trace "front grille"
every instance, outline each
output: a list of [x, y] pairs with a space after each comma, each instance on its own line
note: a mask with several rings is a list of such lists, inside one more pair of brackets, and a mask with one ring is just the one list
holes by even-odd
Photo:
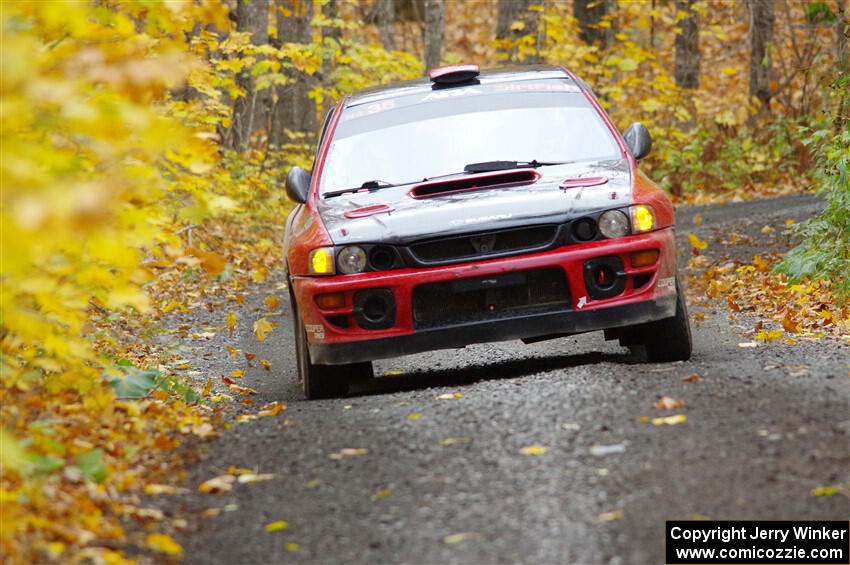
[[545, 248], [553, 244], [557, 236], [558, 225], [543, 225], [450, 237], [415, 243], [409, 246], [410, 251], [416, 260], [422, 263], [431, 264], [449, 263], [491, 256], [503, 256], [522, 253]]
[[570, 310], [570, 302], [568, 286], [565, 274], [560, 268], [548, 268], [424, 285], [416, 287], [413, 292], [413, 305], [414, 325], [416, 329], [425, 329], [454, 326], [469, 323], [502, 319], [535, 314]]

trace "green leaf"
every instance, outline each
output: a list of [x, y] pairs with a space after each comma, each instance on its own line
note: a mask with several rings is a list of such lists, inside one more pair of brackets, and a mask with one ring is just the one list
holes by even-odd
[[50, 473], [65, 466], [65, 460], [59, 457], [52, 455], [31, 455], [29, 458], [35, 472], [40, 473]]
[[155, 370], [144, 371], [138, 368], [122, 366], [124, 372], [124, 376], [112, 377], [109, 378], [109, 383], [115, 390], [116, 396], [127, 398], [145, 398], [157, 385], [157, 381], [159, 377], [159, 372]]
[[102, 482], [107, 476], [107, 470], [103, 461], [103, 451], [98, 448], [85, 453], [79, 454], [75, 456], [75, 460], [80, 470], [85, 477], [96, 482]]

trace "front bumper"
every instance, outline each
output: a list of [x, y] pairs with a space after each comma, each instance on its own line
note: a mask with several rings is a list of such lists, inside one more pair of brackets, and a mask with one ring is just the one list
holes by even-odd
[[[676, 307], [675, 268], [675, 246], [672, 228], [651, 233], [560, 248], [537, 253], [465, 264], [421, 269], [406, 269], [329, 277], [294, 277], [292, 283], [300, 314], [307, 330], [308, 344], [312, 361], [321, 364], [341, 364], [387, 358], [439, 349], [457, 348], [472, 344], [562, 334], [573, 334], [637, 324], [674, 316]], [[417, 328], [413, 312], [413, 290], [422, 285], [525, 272], [548, 268], [563, 269], [569, 289], [569, 305], [556, 311], [527, 314], [437, 327]], [[390, 289], [395, 300], [395, 313], [393, 326], [380, 329], [367, 329], [355, 323], [343, 328], [332, 321], [350, 317], [355, 308], [353, 296], [359, 291], [377, 288]], [[623, 258], [628, 279], [624, 292], [610, 298], [593, 299], [588, 294], [583, 267], [587, 261], [612, 256]], [[344, 293], [345, 306], [330, 310], [317, 307], [315, 296], [326, 293]], [[655, 249], [660, 253], [656, 264], [633, 268], [629, 262], [632, 253]], [[639, 287], [631, 285], [636, 276], [644, 280]]]
[[473, 344], [564, 334], [575, 334], [637, 324], [674, 316], [676, 307], [676, 295], [671, 295], [655, 300], [596, 310], [536, 315], [513, 319], [509, 319], [418, 331], [407, 335], [379, 339], [331, 344], [321, 343], [310, 343], [311, 358], [314, 362], [322, 364], [340, 364], [389, 358], [441, 349], [461, 348]]

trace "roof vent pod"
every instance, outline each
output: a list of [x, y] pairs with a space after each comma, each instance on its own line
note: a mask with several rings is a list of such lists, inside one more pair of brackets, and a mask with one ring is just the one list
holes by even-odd
[[465, 64], [463, 65], [453, 65], [431, 69], [428, 73], [429, 79], [437, 85], [443, 86], [446, 85], [458, 85], [462, 83], [470, 82], [474, 81], [479, 74], [479, 66], [474, 64]]

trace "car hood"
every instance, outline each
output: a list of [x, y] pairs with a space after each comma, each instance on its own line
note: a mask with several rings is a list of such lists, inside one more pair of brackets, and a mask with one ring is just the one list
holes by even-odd
[[[631, 178], [629, 161], [622, 160], [586, 162], [536, 168], [541, 177], [535, 183], [518, 186], [484, 188], [435, 196], [415, 198], [409, 194], [414, 184], [383, 189], [378, 191], [347, 194], [318, 201], [318, 211], [331, 238], [336, 245], [372, 242], [403, 244], [432, 237], [514, 227], [534, 224], [559, 223], [600, 210], [628, 205], [631, 197]], [[577, 185], [592, 177], [608, 179], [602, 185], [561, 188], [562, 183]], [[467, 174], [430, 181], [435, 183], [467, 176]]]

